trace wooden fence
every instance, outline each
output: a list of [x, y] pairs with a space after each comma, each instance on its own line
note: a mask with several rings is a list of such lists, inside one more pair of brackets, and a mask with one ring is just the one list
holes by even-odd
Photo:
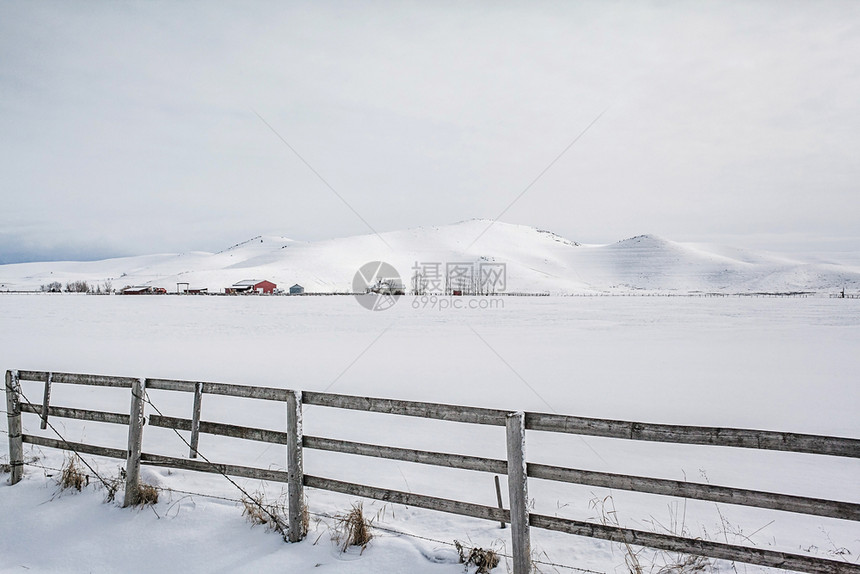
[[[20, 481], [24, 469], [23, 443], [126, 460], [125, 507], [137, 502], [140, 464], [238, 476], [288, 484], [288, 540], [298, 541], [302, 539], [303, 487], [308, 487], [511, 524], [514, 573], [523, 574], [530, 571], [530, 528], [538, 528], [622, 543], [789, 570], [816, 573], [860, 574], [860, 566], [852, 563], [587, 522], [531, 513], [527, 505], [529, 479], [539, 479], [762, 508], [860, 522], [860, 504], [720, 486], [576, 469], [526, 462], [526, 431], [540, 431], [631, 440], [769, 450], [843, 457], [860, 458], [860, 439], [767, 431], [655, 424], [542, 413], [522, 412], [221, 383], [23, 371], [6, 371], [6, 387], [11, 483]], [[303, 435], [302, 405], [310, 405], [484, 425], [505, 426], [507, 455], [505, 460], [401, 448]], [[365, 485], [304, 474], [302, 458], [303, 449], [313, 449], [508, 475], [510, 510]], [[194, 393], [191, 419], [149, 414], [148, 425], [190, 432], [188, 459], [145, 453], [142, 447], [146, 390], [160, 390]], [[286, 445], [287, 472], [197, 460], [197, 446], [200, 433]], [[281, 402], [287, 408], [287, 426], [283, 432], [200, 420], [202, 397], [207, 394]], [[124, 450], [37, 436], [22, 433], [21, 412], [41, 416], [41, 428], [45, 429], [50, 416], [129, 426], [128, 449]], [[53, 383], [126, 388], [131, 390], [130, 414], [70, 408], [49, 404]], [[45, 383], [42, 405], [20, 400], [21, 380]]]

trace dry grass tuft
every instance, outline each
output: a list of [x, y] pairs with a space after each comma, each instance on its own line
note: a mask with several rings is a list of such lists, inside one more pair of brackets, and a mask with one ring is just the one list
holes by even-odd
[[58, 483], [62, 490], [73, 488], [80, 492], [84, 486], [89, 485], [89, 477], [76, 465], [76, 456], [70, 456], [65, 462], [62, 468], [60, 477]]
[[135, 506], [140, 506], [153, 505], [158, 502], [159, 494], [157, 487], [146, 483], [140, 483], [138, 489], [138, 499]]
[[[620, 525], [612, 496], [610, 495], [602, 499], [596, 498], [592, 499], [589, 504], [592, 509], [596, 510], [599, 514], [598, 518], [602, 524], [617, 527]], [[624, 549], [625, 564], [630, 574], [643, 574], [643, 569], [639, 559], [639, 555], [642, 550], [636, 551], [628, 542], [621, 543]]]
[[[646, 548], [640, 548], [637, 552], [629, 543], [621, 543], [624, 549], [625, 561], [629, 574], [644, 574], [642, 560], [650, 564], [649, 572], [660, 574], [700, 574], [711, 566], [711, 561], [706, 557], [674, 552], [658, 551], [651, 555], [642, 554]], [[673, 513], [670, 506], [670, 521], [667, 527], [652, 518], [651, 522], [653, 531], [663, 531], [667, 534], [688, 538], [692, 538], [686, 526], [684, 517], [685, 510], [679, 518], [677, 506]], [[598, 512], [600, 521], [605, 525], [620, 526], [612, 495], [601, 499], [595, 498], [590, 501], [590, 506]]]
[[[243, 514], [252, 525], [261, 525], [282, 535], [287, 541], [289, 528], [288, 509], [288, 494], [282, 491], [275, 503], [267, 503], [264, 492], [258, 491], [251, 495], [242, 496]], [[307, 534], [310, 524], [310, 516], [306, 498], [302, 510], [301, 538]]]
[[360, 502], [352, 505], [352, 509], [348, 512], [344, 514], [335, 515], [335, 528], [332, 538], [340, 547], [344, 553], [350, 546], [360, 546], [362, 553], [373, 537], [371, 530], [372, 522], [365, 518], [363, 512], [363, 506]]
[[119, 466], [118, 471], [116, 476], [108, 478], [103, 484], [105, 491], [105, 503], [109, 503], [114, 501], [119, 490], [125, 484], [126, 472], [123, 467]]
[[[656, 554], [654, 560], [655, 564], [662, 564], [656, 574], [698, 574], [706, 570], [712, 570], [712, 564], [709, 558], [702, 556], [660, 550]], [[686, 524], [686, 500], [681, 507], [677, 501], [668, 505], [668, 522], [661, 522], [652, 516], [650, 522], [653, 531], [681, 537], [695, 539], [701, 539], [692, 535]], [[718, 513], [723, 523], [727, 524], [722, 514], [717, 506]]]
[[306, 498], [305, 498], [302, 510], [302, 538], [307, 535], [309, 530], [310, 520], [310, 515], [308, 507], [308, 502]]
[[288, 529], [288, 522], [286, 518], [286, 508], [281, 499], [274, 504], [265, 504], [265, 496], [263, 492], [258, 491], [251, 495], [243, 496], [241, 500], [243, 507], [242, 515], [253, 525], [260, 525], [265, 526], [268, 530], [273, 530], [285, 536]]
[[673, 559], [667, 564], [658, 570], [657, 574], [689, 574], [701, 572], [710, 566], [710, 561], [708, 558], [701, 556], [677, 554], [677, 557]]
[[500, 563], [500, 558], [495, 550], [475, 547], [469, 548], [465, 546], [455, 539], [454, 544], [459, 554], [460, 562], [464, 564], [466, 568], [474, 565], [477, 569], [475, 574], [487, 574]]

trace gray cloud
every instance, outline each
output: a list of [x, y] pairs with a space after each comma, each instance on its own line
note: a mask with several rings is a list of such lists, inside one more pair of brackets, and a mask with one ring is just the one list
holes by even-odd
[[504, 220], [548, 228], [578, 241], [605, 242], [647, 231], [680, 240], [729, 240], [753, 246], [801, 248], [807, 242], [858, 250], [860, 163], [860, 4], [827, 1], [812, 3], [760, 2], [515, 4], [283, 3], [3, 3], [0, 14], [0, 170], [3, 174], [0, 260], [217, 249], [262, 232], [313, 240], [369, 231], [255, 116], [257, 110], [375, 229], [386, 230], [496, 216], [598, 113], [609, 107], [602, 120], [507, 213]]

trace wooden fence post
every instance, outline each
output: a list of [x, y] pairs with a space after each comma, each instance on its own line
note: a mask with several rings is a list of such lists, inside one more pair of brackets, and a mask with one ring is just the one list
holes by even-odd
[[290, 390], [287, 396], [287, 460], [288, 482], [288, 515], [289, 527], [288, 538], [289, 542], [297, 542], [303, 539], [305, 535], [304, 519], [303, 470], [302, 442], [303, 438], [302, 421], [302, 392]]
[[[498, 475], [494, 475], [494, 480], [497, 498], [497, 503], [500, 510], [504, 510], [499, 478]], [[506, 528], [506, 523], [502, 520], [500, 523], [500, 528]]]
[[196, 382], [195, 387], [192, 417], [192, 421], [190, 443], [190, 449], [189, 458], [196, 458], [198, 453], [199, 431], [202, 401], [202, 390], [203, 384], [200, 382]]
[[525, 451], [525, 412], [517, 412], [507, 415], [506, 423], [508, 480], [511, 526], [513, 564], [513, 574], [529, 574], [531, 570], [531, 557], [528, 504], [528, 490]]
[[21, 415], [19, 398], [20, 392], [20, 384], [17, 372], [7, 370], [5, 376], [5, 388], [7, 412], [9, 450], [9, 462], [11, 475], [10, 480], [11, 485], [18, 483], [23, 477], [23, 445]]
[[44, 430], [47, 429], [48, 413], [50, 404], [50, 400], [52, 381], [52, 373], [49, 372], [46, 379], [45, 384], [43, 398], [42, 408], [40, 429]]
[[126, 474], [126, 483], [123, 507], [137, 504], [139, 500], [139, 487], [140, 465], [142, 445], [142, 436], [144, 421], [144, 406], [145, 378], [132, 382], [132, 393], [130, 413]]

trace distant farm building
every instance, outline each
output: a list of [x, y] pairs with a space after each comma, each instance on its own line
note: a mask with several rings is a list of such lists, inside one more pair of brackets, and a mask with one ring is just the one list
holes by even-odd
[[127, 286], [120, 291], [120, 294], [125, 295], [139, 295], [162, 294], [166, 294], [167, 292], [165, 288], [150, 286]]
[[292, 295], [299, 295], [304, 294], [305, 291], [303, 286], [299, 285], [300, 284], [295, 284], [289, 288], [289, 294]]
[[189, 283], [185, 282], [178, 282], [177, 285], [177, 294], [196, 295], [203, 295], [208, 294], [208, 288], [191, 288]]
[[278, 285], [266, 280], [242, 280], [226, 290], [227, 293], [241, 294], [255, 292], [253, 293], [273, 294]]

